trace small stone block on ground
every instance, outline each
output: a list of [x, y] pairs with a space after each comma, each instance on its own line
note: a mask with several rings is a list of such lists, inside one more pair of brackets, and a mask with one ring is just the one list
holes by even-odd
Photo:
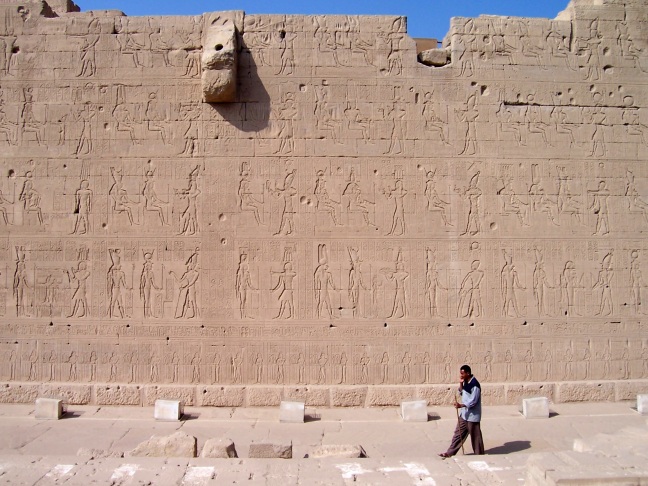
[[427, 401], [425, 400], [405, 400], [401, 402], [401, 416], [404, 422], [428, 422]]
[[35, 403], [35, 418], [41, 420], [57, 420], [61, 418], [63, 414], [63, 403], [61, 399], [47, 398], [38, 398]]
[[230, 439], [216, 439], [212, 438], [207, 440], [204, 445], [200, 455], [201, 458], [238, 458], [238, 457], [234, 442]]
[[292, 443], [279, 443], [259, 442], [250, 444], [248, 458], [263, 458], [292, 459]]
[[549, 418], [549, 402], [548, 398], [544, 397], [536, 397], [532, 398], [523, 399], [522, 404], [522, 413], [526, 419]]
[[637, 395], [637, 411], [642, 415], [648, 415], [648, 394], [639, 394], [641, 395]]
[[184, 408], [183, 402], [178, 400], [169, 400], [159, 399], [155, 401], [154, 416], [155, 420], [166, 421], [178, 421], [182, 417]]
[[304, 402], [286, 401], [282, 401], [280, 404], [280, 422], [285, 423], [303, 423], [305, 415], [305, 406]]
[[169, 436], [153, 436], [148, 440], [141, 443], [134, 449], [125, 455], [129, 457], [185, 457], [192, 458], [196, 457], [196, 450], [197, 442], [196, 438], [178, 431]]

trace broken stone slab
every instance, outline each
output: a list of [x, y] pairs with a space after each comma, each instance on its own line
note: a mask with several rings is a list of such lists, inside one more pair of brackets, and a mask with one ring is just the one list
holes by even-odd
[[153, 436], [148, 440], [139, 444], [138, 446], [127, 454], [128, 457], [188, 457], [192, 458], [196, 457], [196, 438], [181, 432], [177, 432], [169, 436]]
[[404, 422], [428, 422], [427, 404], [427, 400], [405, 400], [401, 402], [401, 416]]
[[367, 458], [366, 454], [362, 446], [358, 445], [320, 445], [311, 450], [308, 456], [310, 458], [323, 458], [327, 457], [342, 458]]
[[230, 439], [215, 439], [213, 438], [206, 441], [202, 449], [200, 456], [202, 458], [238, 458], [238, 457], [234, 442]]
[[526, 419], [549, 418], [549, 402], [548, 398], [544, 397], [535, 397], [531, 398], [523, 399], [522, 404], [522, 413]]
[[94, 460], [110, 458], [123, 458], [125, 453], [118, 451], [113, 451], [101, 449], [84, 448], [80, 448], [77, 452], [77, 456], [85, 457], [90, 460]]
[[182, 417], [184, 408], [183, 402], [178, 400], [167, 400], [159, 399], [155, 401], [154, 416], [155, 420], [166, 421], [178, 421]]
[[288, 459], [292, 459], [292, 442], [286, 443], [257, 442], [250, 444], [248, 458], [267, 458]]
[[423, 64], [428, 66], [437, 67], [441, 67], [447, 65], [450, 61], [450, 53], [447, 49], [441, 48], [436, 48], [423, 51], [418, 54], [418, 61]]
[[648, 394], [639, 394], [641, 395], [637, 395], [637, 411], [642, 415], [648, 415]]
[[37, 398], [35, 404], [35, 418], [41, 420], [57, 420], [61, 418], [63, 414], [63, 400], [52, 398]]
[[280, 404], [280, 422], [285, 423], [304, 423], [305, 411], [305, 402], [282, 401]]

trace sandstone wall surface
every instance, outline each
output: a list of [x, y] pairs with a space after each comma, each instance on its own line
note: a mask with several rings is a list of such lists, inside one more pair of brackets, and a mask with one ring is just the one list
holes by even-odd
[[503, 17], [454, 18], [441, 47], [419, 54], [403, 17], [252, 15], [234, 11], [182, 17], [129, 17], [118, 11], [80, 11], [72, 2], [6, 1], [0, 7], [0, 379], [3, 383], [2, 401], [24, 401], [45, 390], [80, 402], [147, 404], [165, 396], [214, 406], [275, 405], [285, 396], [323, 405], [383, 405], [418, 396], [445, 402], [460, 365], [470, 363], [480, 381], [493, 383], [488, 400], [501, 404], [533, 393], [559, 399], [622, 399], [647, 386], [648, 340], [645, 312], [648, 211], [648, 1], [640, 0], [572, 1], [556, 20]]

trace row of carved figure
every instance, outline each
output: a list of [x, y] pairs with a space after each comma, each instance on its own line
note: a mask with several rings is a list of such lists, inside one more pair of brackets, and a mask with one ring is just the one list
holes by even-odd
[[[403, 99], [404, 87], [390, 87], [392, 101], [361, 99], [359, 87], [352, 82], [344, 88], [346, 98], [331, 101], [331, 87], [326, 84], [310, 86], [306, 93], [282, 88], [271, 108], [257, 102], [236, 104], [239, 109], [227, 108], [237, 129], [220, 117], [213, 119], [213, 109], [196, 103], [160, 101], [158, 92], [150, 91], [147, 102], [125, 102], [132, 88], [121, 83], [103, 87], [103, 104], [94, 100], [83, 103], [36, 103], [32, 88], [22, 88], [19, 103], [6, 104], [9, 89], [0, 90], [0, 144], [33, 149], [42, 146], [62, 155], [84, 156], [128, 147], [131, 153], [153, 154], [162, 149], [182, 157], [194, 157], [209, 153], [208, 144], [222, 143], [231, 139], [248, 139], [251, 131], [255, 131], [257, 142], [269, 144], [268, 155], [297, 155], [304, 150], [296, 145], [306, 141], [343, 146], [361, 141], [376, 155], [412, 155], [413, 140], [438, 143], [440, 151], [462, 155], [485, 155], [494, 136], [523, 150], [526, 146], [567, 147], [575, 153], [598, 158], [627, 155], [622, 148], [630, 143], [645, 147], [648, 143], [648, 127], [633, 97], [626, 92], [618, 94], [622, 101], [609, 97], [602, 86], [588, 93], [582, 105], [563, 99], [563, 92], [552, 91], [550, 100], [540, 100], [536, 89], [509, 102], [501, 87], [496, 102], [486, 104], [477, 93], [468, 94], [466, 103], [457, 103], [453, 114], [443, 101], [436, 100], [432, 89], [415, 94], [412, 100]], [[161, 144], [142, 143], [159, 139]]]
[[[500, 269], [482, 270], [480, 259], [472, 261], [469, 272], [461, 274], [440, 268], [436, 251], [425, 249], [424, 282], [412, 283], [411, 263], [406, 262], [402, 250], [398, 250], [394, 262], [385, 266], [364, 263], [358, 247], [347, 246], [349, 264], [343, 267], [336, 263], [332, 270], [327, 244], [319, 244], [316, 265], [309, 288], [313, 293], [312, 305], [316, 319], [348, 318], [405, 318], [448, 317], [472, 318], [487, 317], [491, 310], [484, 305], [484, 296], [499, 292], [499, 316], [520, 317], [532, 314], [525, 304], [533, 298], [537, 316], [570, 317], [592, 315], [602, 317], [623, 314], [644, 315], [642, 300], [647, 284], [643, 279], [638, 250], [629, 251], [630, 268], [615, 270], [613, 250], [601, 259], [599, 270], [587, 272], [578, 268], [574, 260], [567, 260], [561, 270], [547, 271], [542, 251], [535, 249], [535, 268], [521, 277], [515, 263], [512, 251], [503, 250], [504, 265]], [[61, 316], [71, 318], [131, 318], [137, 308], [145, 319], [165, 318], [165, 306], [175, 304], [171, 315], [176, 319], [192, 319], [201, 317], [201, 270], [198, 249], [185, 260], [183, 271], [167, 270], [154, 259], [154, 250], [142, 250], [141, 270], [136, 271], [134, 261], [128, 277], [123, 267], [121, 248], [108, 249], [111, 263], [98, 287], [105, 296], [99, 299], [107, 308], [91, 312], [97, 288], [87, 250], [80, 257], [75, 269], [28, 268], [27, 251], [22, 247], [16, 247], [17, 257], [13, 279], [13, 293], [17, 317]], [[295, 319], [298, 315], [295, 300], [298, 279], [292, 248], [286, 248], [281, 270], [249, 259], [248, 249], [240, 251], [234, 286], [241, 319]], [[626, 294], [631, 306], [618, 304], [619, 293]], [[139, 286], [140, 303], [134, 303], [134, 286]], [[412, 298], [418, 292], [422, 293], [421, 300]], [[261, 276], [264, 268], [268, 274]]]
[[610, 343], [596, 351], [589, 345], [577, 350], [572, 344], [563, 349], [548, 347], [543, 351], [516, 350], [516, 362], [510, 349], [500, 355], [490, 350], [486, 351], [479, 362], [474, 362], [470, 351], [453, 356], [448, 352], [434, 359], [428, 351], [413, 350], [394, 352], [361, 352], [324, 350], [312, 353], [275, 351], [266, 353], [242, 349], [229, 353], [184, 353], [180, 350], [159, 350], [151, 352], [138, 352], [133, 346], [128, 350], [115, 349], [111, 351], [42, 349], [20, 350], [16, 347], [6, 348], [1, 365], [2, 378], [14, 381], [58, 381], [115, 382], [221, 383], [330, 384], [445, 383], [452, 382], [456, 363], [462, 360], [473, 365], [473, 369], [485, 380], [508, 381], [514, 380], [539, 381], [589, 379], [632, 379], [648, 377], [648, 347], [640, 348], [632, 360], [627, 344], [618, 356], [613, 357]]
[[[333, 191], [328, 189], [326, 170], [317, 170], [313, 187], [301, 197], [297, 185], [297, 169], [293, 169], [281, 180], [252, 180], [248, 163], [242, 163], [236, 198], [239, 213], [252, 215], [258, 229], [268, 227], [268, 235], [281, 236], [298, 235], [295, 215], [311, 214], [322, 215], [317, 226], [352, 226], [372, 233], [382, 228], [383, 236], [402, 236], [408, 233], [409, 219], [423, 211], [439, 216], [447, 232], [457, 227], [459, 236], [475, 236], [483, 232], [484, 210], [482, 201], [485, 197], [479, 171], [475, 173], [465, 187], [439, 187], [439, 177], [434, 169], [425, 173], [425, 180], [413, 185], [410, 178], [404, 178], [402, 168], [397, 168], [392, 175], [372, 181], [373, 187], [366, 189], [368, 181], [359, 179], [351, 167], [346, 181]], [[138, 183], [138, 189], [128, 192], [121, 168], [110, 167], [112, 182], [106, 194], [97, 195], [91, 186], [88, 166], [83, 165], [78, 190], [71, 194], [61, 194], [51, 200], [56, 212], [44, 210], [42, 189], [31, 171], [22, 176], [22, 188], [13, 186], [11, 195], [0, 192], [0, 214], [6, 226], [48, 226], [66, 205], [58, 197], [68, 201], [70, 225], [69, 234], [80, 235], [104, 233], [110, 221], [109, 231], [120, 232], [126, 227], [140, 226], [165, 230], [165, 234], [191, 236], [201, 233], [199, 203], [204, 197], [199, 184], [201, 169], [197, 166], [189, 172], [185, 188], [171, 188], [168, 183], [164, 195], [158, 194], [155, 169], [147, 169]], [[531, 165], [531, 182], [527, 189], [516, 190], [513, 175], [504, 173], [497, 180], [496, 207], [488, 211], [500, 217], [513, 216], [521, 228], [542, 224], [558, 227], [567, 223], [572, 231], [586, 232], [588, 227], [594, 236], [606, 236], [613, 230], [610, 220], [610, 201], [619, 201], [614, 211], [633, 221], [640, 217], [648, 225], [648, 200], [638, 190], [634, 174], [628, 168], [623, 189], [602, 179], [592, 182], [595, 188], [576, 191], [571, 186], [572, 180], [564, 166], [557, 167], [557, 182], [547, 189], [538, 173], [536, 165]], [[439, 231], [437, 226], [430, 224], [429, 232]], [[458, 204], [453, 209], [453, 198], [459, 198]], [[103, 211], [96, 210], [98, 203]]]

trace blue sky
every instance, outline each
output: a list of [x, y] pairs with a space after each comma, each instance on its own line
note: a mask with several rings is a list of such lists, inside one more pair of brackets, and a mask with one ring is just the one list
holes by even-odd
[[75, 0], [83, 11], [98, 9], [113, 9], [120, 10], [130, 16], [143, 15], [195, 15], [210, 11], [229, 10], [243, 10], [248, 13], [322, 14], [377, 15], [394, 14], [408, 16], [408, 31], [412, 37], [425, 37], [442, 39], [448, 30], [450, 18], [456, 16], [474, 17], [484, 14], [553, 18], [567, 6], [569, 0], [371, 0], [330, 0], [324, 1], [290, 0], [146, 0]]

